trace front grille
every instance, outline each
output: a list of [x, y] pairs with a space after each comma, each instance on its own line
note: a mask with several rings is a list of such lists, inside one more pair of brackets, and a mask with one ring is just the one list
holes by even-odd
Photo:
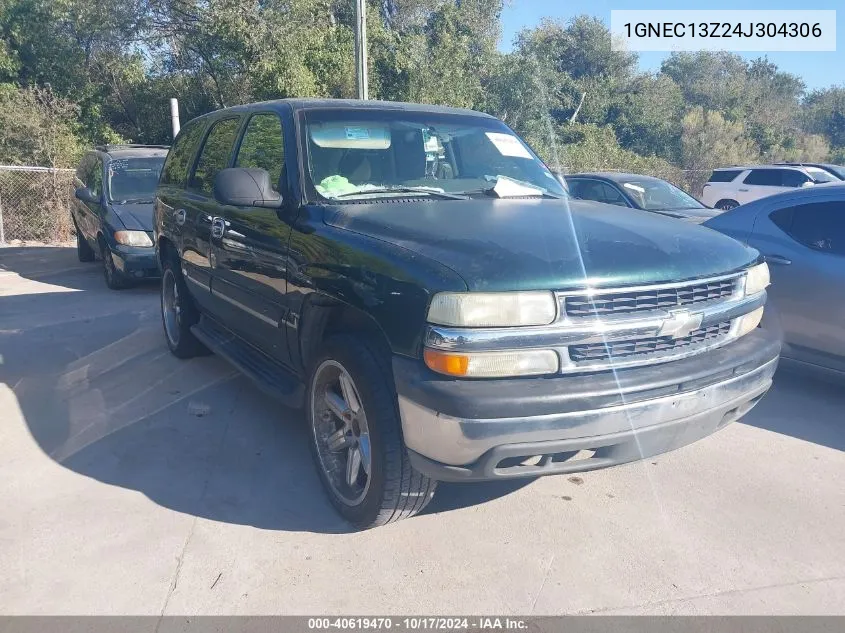
[[682, 348], [701, 345], [705, 342], [709, 344], [728, 334], [731, 324], [729, 320], [721, 323], [696, 330], [685, 337], [675, 338], [664, 336], [622, 341], [613, 341], [605, 343], [573, 345], [569, 347], [569, 354], [572, 361], [577, 362], [611, 361], [642, 355], [659, 355], [666, 352], [675, 352]]
[[585, 295], [567, 296], [565, 300], [565, 311], [568, 316], [578, 317], [587, 316], [632, 313], [657, 309], [663, 309], [702, 303], [729, 298], [734, 292], [737, 278], [730, 278], [675, 287], [654, 288], [627, 292], [623, 291], [600, 293], [589, 296]]

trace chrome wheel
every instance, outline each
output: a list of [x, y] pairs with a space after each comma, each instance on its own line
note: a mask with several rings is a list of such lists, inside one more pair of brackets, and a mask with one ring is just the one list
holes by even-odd
[[333, 360], [324, 360], [314, 372], [311, 388], [311, 427], [319, 463], [333, 492], [342, 503], [352, 506], [359, 504], [365, 497], [369, 489], [372, 470], [372, 456], [369, 430], [366, 416], [358, 390], [350, 375], [341, 364]]
[[164, 326], [166, 335], [171, 345], [176, 348], [179, 344], [180, 332], [181, 312], [179, 291], [175, 275], [171, 269], [167, 268], [164, 273], [162, 280], [162, 293], [161, 297]]

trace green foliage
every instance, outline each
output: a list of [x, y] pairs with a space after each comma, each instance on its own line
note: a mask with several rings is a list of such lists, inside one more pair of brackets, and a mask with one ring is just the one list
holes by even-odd
[[565, 148], [564, 153], [565, 157], [564, 164], [569, 172], [593, 171], [624, 171], [654, 175], [678, 184], [683, 184], [683, 172], [657, 156], [642, 156], [622, 147], [618, 141], [611, 127], [577, 123], [560, 130], [560, 138]]
[[679, 160], [681, 136], [681, 121], [685, 105], [681, 88], [667, 75], [643, 75], [632, 79], [610, 108], [609, 118], [623, 146], [640, 154], [656, 154], [670, 161]]
[[[512, 53], [498, 53], [503, 0], [368, 0], [368, 40], [370, 93], [373, 98], [453, 105], [483, 110], [502, 118], [553, 165], [573, 169], [622, 169], [663, 175], [678, 183], [695, 183], [716, 165], [757, 160], [845, 160], [845, 86], [804, 94], [804, 83], [763, 58], [750, 62], [732, 53], [675, 53], [668, 57], [657, 74], [639, 73], [635, 53], [612, 50], [610, 31], [599, 19], [582, 15], [565, 23], [547, 19], [517, 35]], [[354, 4], [347, 0], [71, 0], [0, 0], [0, 161], [69, 165], [84, 145], [125, 140], [149, 143], [170, 141], [169, 97], [179, 98], [183, 122], [220, 107], [261, 100], [297, 96], [354, 98]]]
[[805, 117], [807, 129], [814, 133], [823, 135], [832, 146], [836, 148], [840, 155], [845, 152], [845, 86], [836, 86], [828, 89], [815, 91], [809, 94], [805, 102]]
[[79, 110], [77, 106], [44, 88], [18, 88], [8, 85], [0, 87], [0, 161], [4, 164], [37, 165], [52, 167], [74, 167], [84, 150], [83, 141], [78, 133]]

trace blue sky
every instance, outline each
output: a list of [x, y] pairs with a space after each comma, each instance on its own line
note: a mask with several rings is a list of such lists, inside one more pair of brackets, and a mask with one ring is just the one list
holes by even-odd
[[[506, 6], [502, 16], [503, 36], [500, 48], [504, 51], [509, 51], [515, 36], [522, 28], [535, 26], [544, 17], [551, 17], [565, 21], [579, 14], [588, 14], [598, 17], [609, 26], [611, 9], [742, 9], [749, 10], [780, 9], [799, 9], [801, 4], [791, 0], [714, 0], [682, 6], [678, 3], [649, 0], [590, 0], [586, 2], [571, 2], [567, 0], [506, 0]], [[837, 52], [805, 52], [739, 53], [748, 59], [766, 56], [781, 69], [801, 77], [809, 90], [837, 85], [845, 85], [845, 4], [840, 0], [814, 0], [806, 5], [807, 9], [837, 9]], [[639, 54], [640, 65], [643, 70], [658, 70], [662, 61], [669, 53], [648, 52]]]

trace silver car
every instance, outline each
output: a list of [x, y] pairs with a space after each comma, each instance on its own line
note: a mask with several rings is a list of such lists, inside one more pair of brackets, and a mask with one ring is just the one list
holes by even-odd
[[772, 284], [769, 289], [769, 299], [762, 327], [780, 330], [784, 340], [782, 358], [808, 367], [829, 370], [845, 376], [845, 183], [832, 183], [767, 197], [738, 207], [704, 222], [705, 226], [715, 229], [759, 250], [769, 264]]

